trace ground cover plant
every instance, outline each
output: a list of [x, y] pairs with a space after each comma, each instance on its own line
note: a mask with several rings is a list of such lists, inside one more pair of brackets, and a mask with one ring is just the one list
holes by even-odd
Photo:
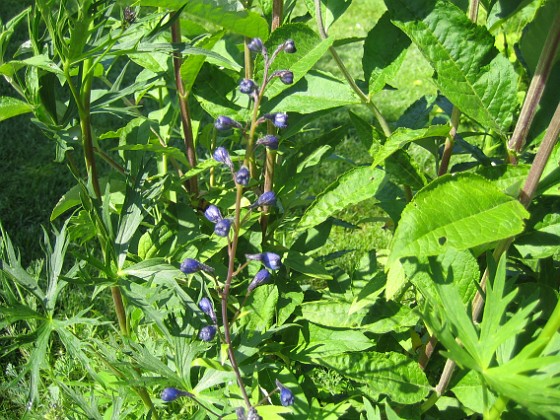
[[[560, 305], [557, 298], [560, 278], [560, 88], [560, 2], [556, 0], [498, 1], [397, 0], [343, 1], [269, 1], [141, 0], [137, 1], [40, 0], [0, 22], [0, 72], [5, 82], [0, 99], [0, 123], [28, 116], [54, 148], [53, 159], [66, 167], [72, 181], [53, 208], [41, 239], [43, 257], [32, 257], [0, 224], [0, 305], [1, 415], [5, 418], [215, 418], [236, 419], [557, 418], [560, 413]], [[19, 210], [12, 205], [8, 218], [11, 224]], [[21, 156], [35, 153], [21, 145]]]

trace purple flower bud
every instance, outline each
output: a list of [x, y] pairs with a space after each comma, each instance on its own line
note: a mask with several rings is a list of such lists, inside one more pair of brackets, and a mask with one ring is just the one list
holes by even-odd
[[222, 237], [227, 237], [232, 223], [232, 219], [222, 219], [216, 223], [214, 231], [215, 234]]
[[297, 50], [294, 42], [292, 39], [287, 39], [283, 45], [283, 48], [286, 53], [295, 53]]
[[209, 205], [209, 206], [204, 213], [205, 217], [210, 221], [213, 223], [216, 223], [223, 219], [222, 215], [218, 207], [214, 205]]
[[278, 113], [266, 114], [265, 113], [264, 118], [271, 120], [276, 127], [281, 128], [287, 128], [288, 124], [288, 117], [287, 113]]
[[201, 263], [195, 259], [187, 258], [181, 263], [180, 270], [185, 274], [192, 274], [201, 270], [210, 273], [214, 272], [213, 268]]
[[233, 127], [240, 128], [241, 128], [241, 124], [226, 116], [218, 116], [214, 124], [215, 128], [220, 131], [224, 131], [229, 129]]
[[204, 327], [200, 330], [200, 331], [198, 336], [200, 340], [207, 342], [212, 341], [216, 334], [217, 330], [217, 328], [213, 325], [209, 325]]
[[261, 39], [259, 38], [253, 38], [248, 44], [249, 51], [250, 50], [254, 52], [261, 53], [263, 49], [264, 45]]
[[280, 401], [283, 407], [284, 406], [290, 406], [294, 404], [295, 400], [295, 398], [292, 392], [287, 388], [277, 379], [276, 384], [280, 392]]
[[283, 83], [287, 85], [292, 84], [294, 80], [294, 73], [288, 70], [281, 70], [283, 71], [279, 71], [275, 72], [275, 76], [280, 77], [280, 78], [282, 82]]
[[272, 150], [277, 150], [278, 148], [279, 141], [277, 137], [273, 135], [265, 135], [267, 136], [261, 138], [257, 140], [256, 144], [258, 145], [260, 144], [265, 146]]
[[263, 420], [263, 417], [259, 415], [256, 408], [255, 407], [251, 407], [246, 418], [246, 420]]
[[247, 94], [251, 94], [257, 90], [258, 88], [254, 81], [250, 79], [244, 79], [240, 82], [239, 87], [239, 89], [241, 93]]
[[276, 197], [274, 192], [270, 191], [264, 193], [259, 197], [255, 203], [250, 206], [250, 208], [254, 208], [262, 206], [274, 206], [276, 203]]
[[217, 321], [216, 315], [212, 305], [212, 303], [209, 298], [205, 297], [203, 297], [199, 302], [198, 306], [205, 314], [209, 316], [214, 323], [218, 322]]
[[246, 410], [242, 407], [238, 407], [236, 410], [236, 412], [237, 420], [246, 420], [245, 411]]
[[170, 402], [175, 400], [180, 397], [184, 396], [188, 396], [192, 395], [188, 392], [177, 389], [177, 388], [170, 387], [164, 389], [161, 394], [161, 399], [166, 402]]
[[250, 177], [249, 169], [245, 166], [242, 166], [239, 170], [235, 175], [235, 182], [240, 185], [244, 185], [244, 186], [248, 185]]
[[270, 252], [265, 252], [258, 254], [247, 254], [245, 255], [248, 260], [255, 260], [260, 261], [268, 268], [274, 270], [279, 270], [282, 265], [280, 256], [274, 253]]
[[251, 282], [248, 287], [248, 291], [249, 293], [259, 286], [266, 283], [270, 280], [271, 275], [269, 271], [265, 269], [261, 269], [255, 276]]
[[230, 157], [229, 153], [226, 148], [220, 146], [214, 151], [213, 156], [216, 161], [226, 164], [228, 167], [233, 168], [233, 164]]

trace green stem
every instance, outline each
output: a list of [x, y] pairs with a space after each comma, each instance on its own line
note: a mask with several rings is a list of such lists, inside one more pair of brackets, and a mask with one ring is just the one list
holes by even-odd
[[438, 172], [438, 176], [441, 176], [447, 173], [449, 166], [450, 159], [452, 154], [454, 143], [458, 128], [460, 115], [461, 114], [458, 108], [454, 106], [452, 110], [451, 121], [451, 129], [446, 139], [446, 140], [439, 169]]
[[560, 42], [560, 11], [559, 9], [551, 27], [539, 58], [535, 72], [532, 79], [518, 120], [513, 134], [508, 143], [508, 148], [515, 153], [509, 155], [515, 160], [514, 154], [520, 152], [525, 143], [527, 135], [546, 85], [546, 82], [550, 73]]
[[[391, 135], [391, 130], [387, 122], [377, 107], [371, 100], [357, 85], [344, 64], [334, 47], [329, 47], [329, 51], [350, 86], [360, 99], [362, 103], [370, 109], [377, 120], [385, 136], [388, 137]], [[321, 0], [314, 0], [317, 24], [320, 36], [323, 40], [328, 38], [328, 36], [323, 23], [321, 7]]]

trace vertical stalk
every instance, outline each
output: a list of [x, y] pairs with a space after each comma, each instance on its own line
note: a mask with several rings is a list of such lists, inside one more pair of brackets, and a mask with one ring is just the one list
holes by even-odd
[[535, 72], [531, 81], [519, 118], [515, 127], [514, 132], [508, 144], [508, 148], [513, 152], [509, 157], [516, 163], [515, 153], [519, 153], [524, 146], [528, 132], [533, 120], [539, 102], [542, 96], [560, 42], [560, 9], [557, 13], [540, 55]]
[[438, 176], [441, 176], [447, 173], [449, 167], [450, 159], [452, 154], [454, 143], [458, 128], [460, 116], [461, 113], [457, 107], [453, 106], [451, 118], [451, 129], [446, 139], [444, 148], [438, 172]]
[[[185, 91], [180, 70], [182, 62], [182, 57], [180, 52], [176, 51], [173, 54], [174, 74], [177, 90], [181, 115], [181, 121], [186, 155], [190, 166], [193, 168], [197, 165], [196, 157], [190, 112], [188, 104], [188, 96]], [[171, 27], [172, 43], [181, 43], [180, 16], [173, 23]], [[195, 198], [198, 194], [198, 180], [195, 175], [187, 180], [187, 189]]]
[[229, 256], [227, 276], [221, 298], [222, 319], [224, 330], [224, 338], [228, 348], [227, 351], [229, 359], [237, 379], [243, 398], [248, 409], [252, 407], [244, 385], [241, 373], [238, 366], [233, 349], [228, 316], [228, 301], [231, 284], [234, 274], [235, 257], [239, 238], [240, 222], [241, 201], [243, 194], [243, 186], [236, 184], [236, 195], [235, 212], [233, 230], [233, 239], [230, 246], [228, 246], [228, 256]]

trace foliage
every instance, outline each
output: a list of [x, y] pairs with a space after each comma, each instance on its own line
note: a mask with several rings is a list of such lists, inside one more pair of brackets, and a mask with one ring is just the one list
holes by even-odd
[[[13, 90], [0, 98], [0, 122], [28, 114], [56, 148], [55, 160], [66, 164], [75, 181], [50, 212], [51, 229], [44, 229], [44, 258], [27, 267], [3, 227], [0, 245], [0, 315], [3, 411], [8, 416], [88, 418], [443, 418], [481, 414], [486, 418], [555, 418], [559, 404], [560, 250], [558, 202], [560, 113], [558, 106], [558, 40], [560, 36], [560, 3], [556, 0], [526, 0], [515, 7], [498, 1], [394, 0], [359, 2], [319, 0], [264, 2], [141, 0], [135, 3], [86, 0], [41, 0], [0, 24], [0, 73]], [[351, 37], [341, 27], [365, 12], [376, 18], [361, 37]], [[403, 109], [382, 105], [389, 95], [402, 95]], [[419, 68], [414, 93], [409, 84], [411, 62]], [[25, 43], [15, 42], [14, 33], [28, 27]]]

